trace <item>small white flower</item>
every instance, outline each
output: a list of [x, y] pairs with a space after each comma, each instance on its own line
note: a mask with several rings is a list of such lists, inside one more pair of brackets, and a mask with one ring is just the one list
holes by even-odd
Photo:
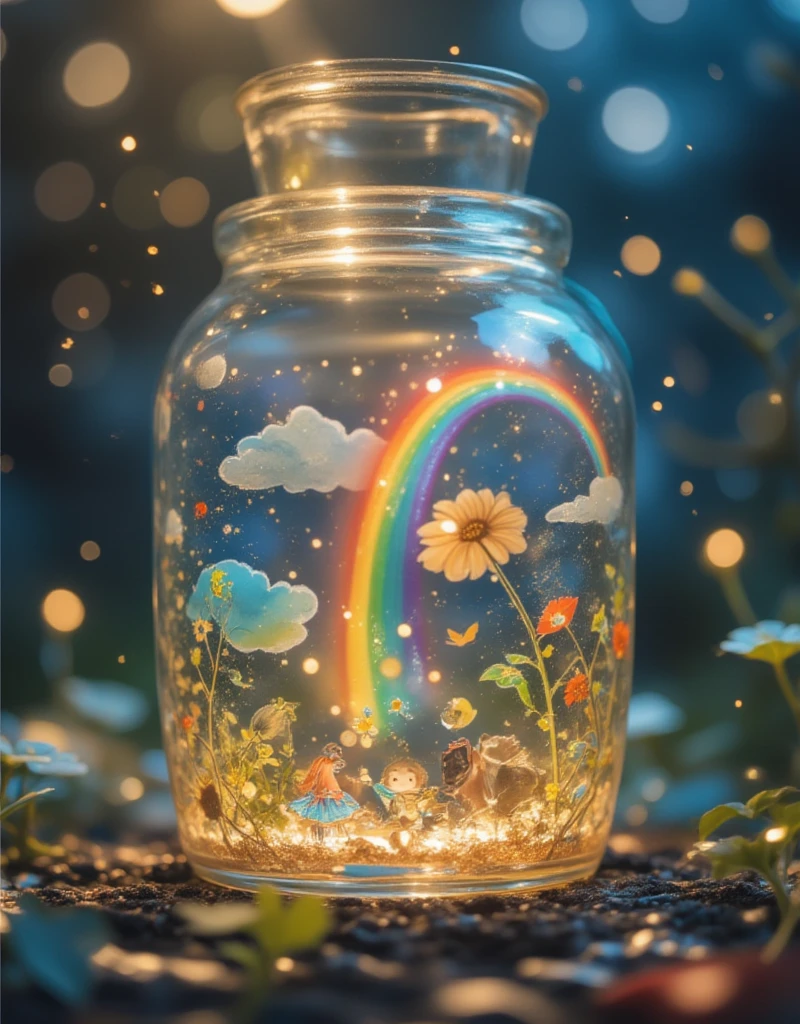
[[752, 626], [737, 628], [730, 633], [727, 639], [721, 642], [720, 647], [723, 651], [754, 660], [762, 661], [773, 664], [780, 664], [800, 651], [800, 625], [796, 624], [789, 625], [777, 620], [764, 620]]

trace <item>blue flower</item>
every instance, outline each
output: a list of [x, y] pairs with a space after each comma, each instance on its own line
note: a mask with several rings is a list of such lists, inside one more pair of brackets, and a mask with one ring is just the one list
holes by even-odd
[[13, 747], [4, 737], [0, 737], [0, 751], [3, 761], [12, 766], [23, 765], [31, 772], [40, 775], [67, 777], [83, 775], [88, 772], [88, 766], [79, 760], [75, 753], [58, 751], [52, 744], [27, 740], [20, 740]]
[[203, 569], [186, 608], [187, 617], [193, 621], [210, 616], [218, 623], [233, 647], [245, 653], [260, 650], [272, 653], [284, 652], [302, 642], [308, 636], [304, 624], [316, 614], [319, 603], [314, 592], [304, 585], [294, 585], [281, 581], [271, 585], [266, 574], [235, 560], [226, 560]]
[[800, 624], [788, 624], [775, 620], [766, 620], [757, 623], [753, 626], [737, 628], [730, 633], [727, 639], [721, 642], [720, 646], [723, 651], [739, 655], [746, 658], [779, 665], [800, 651]]
[[584, 783], [580, 783], [574, 790], [571, 796], [571, 801], [574, 803], [578, 802], [585, 794], [587, 791], [587, 785]]

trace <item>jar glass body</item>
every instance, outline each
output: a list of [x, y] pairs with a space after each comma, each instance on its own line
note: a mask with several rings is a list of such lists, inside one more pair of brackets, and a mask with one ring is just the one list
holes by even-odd
[[618, 349], [592, 311], [565, 289], [560, 269], [568, 244], [568, 224], [559, 211], [537, 201], [463, 190], [369, 186], [319, 189], [245, 204], [222, 219], [216, 239], [226, 267], [221, 285], [189, 321], [169, 354], [156, 405], [156, 625], [163, 726], [182, 843], [198, 873], [225, 884], [360, 895], [456, 894], [548, 884], [588, 875], [597, 867], [610, 826], [622, 762], [632, 656], [633, 596], [633, 419], [628, 377]]

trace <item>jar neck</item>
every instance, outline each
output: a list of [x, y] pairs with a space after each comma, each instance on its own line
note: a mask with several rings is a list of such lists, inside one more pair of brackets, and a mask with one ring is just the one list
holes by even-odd
[[399, 60], [346, 60], [316, 62], [282, 68], [253, 79], [241, 89], [237, 105], [242, 118], [256, 183], [261, 194], [358, 186], [447, 188], [519, 194], [523, 192], [538, 124], [546, 110], [546, 95], [533, 81], [509, 72], [467, 65]]
[[228, 275], [263, 269], [266, 263], [270, 269], [312, 267], [365, 269], [380, 264], [406, 265], [450, 261], [468, 265], [462, 273], [480, 277], [481, 268], [497, 262], [524, 263], [546, 274], [559, 275], [569, 258], [572, 231], [568, 216], [558, 208], [539, 199], [477, 191], [429, 188], [364, 186], [295, 192], [287, 195], [265, 196], [242, 203], [222, 213], [215, 224], [215, 247]]

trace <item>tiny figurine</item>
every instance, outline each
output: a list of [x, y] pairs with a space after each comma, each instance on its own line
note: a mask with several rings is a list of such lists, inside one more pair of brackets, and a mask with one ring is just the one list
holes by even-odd
[[483, 733], [476, 749], [464, 738], [454, 741], [442, 755], [442, 769], [445, 793], [458, 799], [469, 813], [492, 807], [498, 815], [507, 816], [532, 795], [539, 784], [543, 773], [532, 765], [527, 751], [523, 750], [516, 736], [490, 736]]
[[334, 826], [338, 829], [341, 823], [352, 816], [360, 806], [354, 798], [342, 790], [335, 776], [346, 766], [342, 754], [342, 749], [338, 744], [329, 743], [322, 750], [320, 755], [312, 763], [305, 777], [298, 787], [301, 797], [289, 803], [289, 808], [301, 817], [312, 822], [317, 838], [322, 838], [326, 827]]
[[423, 827], [424, 821], [436, 808], [435, 800], [437, 791], [435, 788], [427, 788], [428, 776], [427, 771], [418, 761], [403, 757], [395, 760], [385, 767], [382, 773], [380, 782], [374, 784], [366, 771], [362, 769], [361, 778], [362, 782], [373, 787], [391, 818], [399, 823], [404, 829]]

